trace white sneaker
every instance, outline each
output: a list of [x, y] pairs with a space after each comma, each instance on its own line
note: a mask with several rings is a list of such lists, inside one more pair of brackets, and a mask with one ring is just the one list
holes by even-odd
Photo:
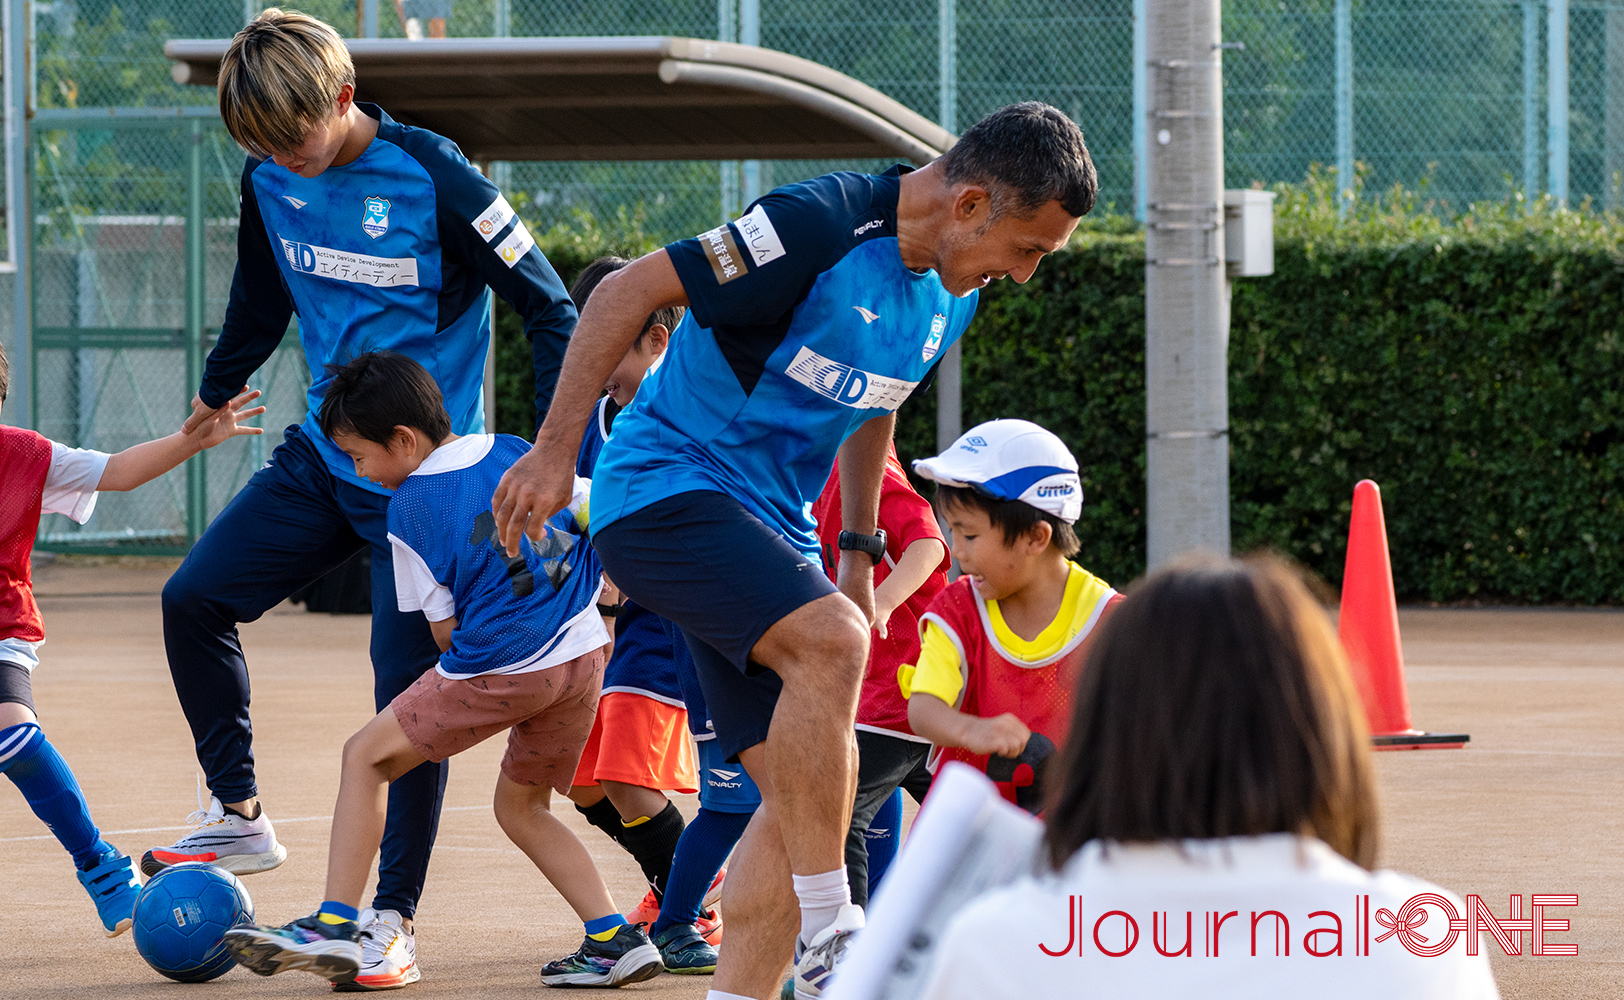
[[799, 951], [791, 979], [796, 1000], [815, 1000], [823, 995], [832, 982], [835, 968], [842, 959], [856, 933], [865, 927], [865, 913], [857, 904], [848, 903], [841, 907], [832, 923], [817, 934], [809, 945]]
[[218, 799], [211, 796], [207, 809], [202, 808], [200, 795], [200, 808], [187, 817], [187, 823], [199, 824], [170, 847], [150, 850], [142, 857], [142, 872], [150, 878], [169, 866], [189, 862], [210, 863], [238, 876], [271, 870], [281, 865], [286, 858], [286, 850], [277, 842], [272, 825], [259, 805], [257, 817], [248, 819], [226, 811]]
[[335, 990], [342, 992], [369, 991], [397, 989], [420, 981], [421, 975], [415, 960], [415, 937], [403, 928], [403, 916], [395, 910], [375, 910], [368, 907], [359, 916], [362, 951], [361, 966], [353, 981], [336, 984]]

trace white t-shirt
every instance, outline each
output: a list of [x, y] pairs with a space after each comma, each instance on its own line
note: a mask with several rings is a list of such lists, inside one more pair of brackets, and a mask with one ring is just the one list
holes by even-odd
[[[1392, 871], [1368, 872], [1313, 838], [1274, 835], [1136, 845], [1087, 843], [1059, 874], [1022, 881], [979, 898], [953, 919], [937, 952], [941, 957], [924, 995], [931, 1000], [1034, 1000], [1051, 997], [1123, 998], [1176, 997], [1226, 998], [1293, 997], [1401, 1000], [1495, 1000], [1499, 996], [1482, 941], [1475, 956], [1468, 956], [1464, 939], [1436, 958], [1414, 955], [1395, 936], [1376, 942], [1388, 929], [1376, 916], [1385, 910], [1389, 921], [1417, 894], [1437, 892], [1464, 914], [1462, 900], [1433, 885]], [[1447, 929], [1434, 908], [1421, 934], [1436, 942]], [[1159, 951], [1181, 953], [1188, 940], [1190, 956], [1164, 957]]]
[[[84, 524], [93, 513], [97, 495], [96, 491], [110, 456], [106, 453], [87, 449], [79, 449], [52, 442], [52, 456], [43, 489], [42, 512], [66, 515], [78, 523]], [[0, 661], [16, 663], [31, 671], [38, 665], [37, 648], [39, 644], [16, 638], [0, 639]]]

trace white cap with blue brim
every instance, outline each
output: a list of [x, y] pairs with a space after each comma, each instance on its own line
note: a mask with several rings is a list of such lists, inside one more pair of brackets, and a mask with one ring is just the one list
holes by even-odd
[[1072, 524], [1080, 515], [1083, 497], [1077, 461], [1055, 434], [1027, 420], [1003, 419], [983, 423], [966, 432], [944, 454], [912, 463], [917, 475], [944, 485], [967, 488], [994, 499], [1019, 500]]

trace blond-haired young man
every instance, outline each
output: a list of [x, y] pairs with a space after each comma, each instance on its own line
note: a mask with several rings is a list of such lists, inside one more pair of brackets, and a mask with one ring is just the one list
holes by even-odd
[[[222, 63], [219, 92], [222, 121], [250, 155], [242, 176], [238, 263], [221, 335], [206, 364], [187, 430], [225, 403], [282, 341], [294, 312], [311, 373], [310, 417], [287, 429], [284, 442], [206, 531], [163, 591], [164, 629], [171, 672], [212, 796], [197, 828], [173, 845], [148, 851], [141, 864], [149, 875], [173, 863], [205, 859], [242, 875], [277, 867], [286, 856], [259, 801], [251, 745], [248, 673], [236, 629], [361, 550], [371, 549], [375, 699], [381, 709], [435, 663], [440, 652], [422, 616], [399, 612], [384, 515], [390, 491], [356, 476], [352, 463], [313, 422], [329, 378], [325, 366], [370, 350], [397, 350], [424, 365], [441, 389], [457, 435], [484, 432], [482, 388], [493, 290], [515, 306], [533, 343], [538, 414], [545, 412], [576, 314], [565, 288], [505, 199], [446, 138], [396, 123], [378, 107], [355, 103], [355, 74], [346, 48], [333, 28], [307, 15], [272, 8], [263, 12], [235, 37]], [[365, 960], [356, 988], [393, 988], [418, 980], [410, 925], [434, 838], [446, 773], [444, 764], [425, 764], [393, 784]]]

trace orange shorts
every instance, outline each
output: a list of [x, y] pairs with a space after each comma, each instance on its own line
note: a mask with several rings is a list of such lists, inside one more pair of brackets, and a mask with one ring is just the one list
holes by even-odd
[[514, 674], [486, 674], [452, 680], [431, 668], [391, 703], [391, 709], [413, 747], [431, 762], [440, 762], [505, 730], [510, 730], [507, 748], [500, 771], [515, 783], [528, 786], [549, 785], [566, 795], [586, 741], [592, 733], [605, 662], [601, 647], [572, 660], [537, 671]]
[[577, 786], [592, 785], [607, 780], [654, 789], [691, 793], [697, 790], [697, 767], [685, 709], [630, 692], [618, 691], [603, 695], [574, 779]]

